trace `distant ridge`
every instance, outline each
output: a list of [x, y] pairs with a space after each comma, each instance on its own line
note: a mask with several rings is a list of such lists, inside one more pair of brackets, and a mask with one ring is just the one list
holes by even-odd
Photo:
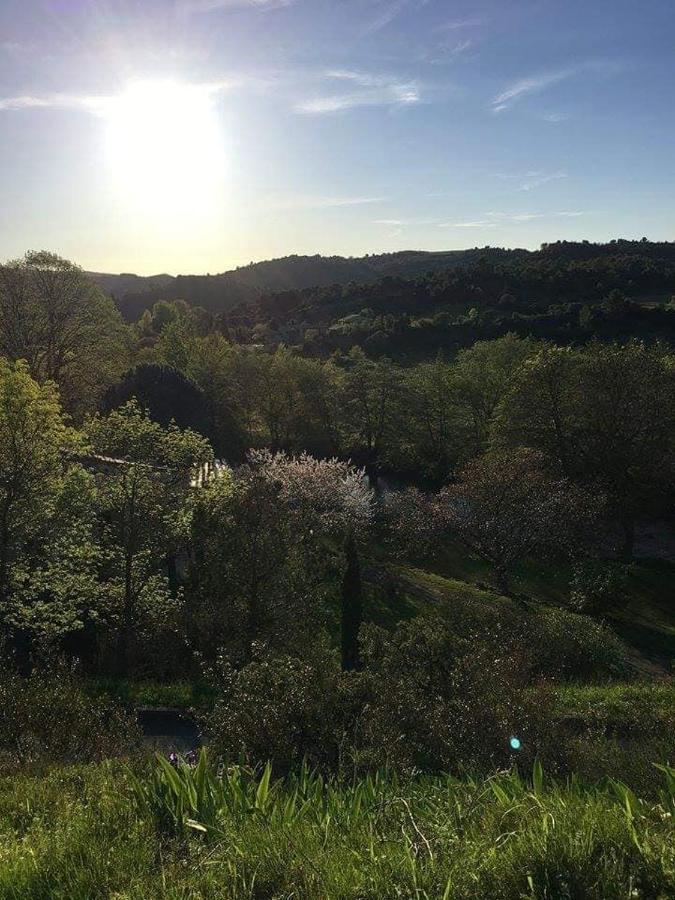
[[239, 305], [265, 294], [356, 283], [368, 284], [384, 277], [414, 278], [438, 271], [483, 262], [493, 264], [527, 259], [553, 262], [559, 260], [583, 262], [595, 258], [620, 257], [638, 257], [675, 262], [675, 242], [650, 242], [645, 238], [641, 240], [618, 239], [604, 243], [561, 241], [545, 244], [537, 251], [488, 247], [443, 251], [403, 251], [357, 257], [292, 255], [281, 258], [257, 262], [215, 275], [173, 275], [161, 274], [147, 277], [129, 274], [88, 273], [93, 280], [114, 297], [125, 318], [130, 321], [136, 320], [146, 308], [163, 299], [182, 299], [216, 313], [227, 312]]
[[494, 262], [528, 256], [530, 251], [519, 249], [506, 249], [485, 247], [462, 250], [440, 251], [404, 251], [359, 257], [293, 255], [281, 258], [253, 263], [217, 275], [158, 275], [145, 277], [132, 274], [86, 273], [114, 298], [126, 319], [134, 320], [160, 299], [182, 299], [214, 312], [225, 312], [244, 302], [266, 293], [350, 283], [369, 283], [386, 276], [409, 278], [487, 258]]

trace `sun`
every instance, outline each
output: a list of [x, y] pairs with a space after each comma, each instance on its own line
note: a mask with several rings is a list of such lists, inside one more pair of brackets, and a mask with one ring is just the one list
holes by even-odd
[[131, 82], [122, 93], [110, 99], [105, 112], [107, 124], [106, 147], [117, 190], [123, 192], [126, 199], [149, 215], [182, 214], [207, 208], [213, 201], [213, 196], [222, 180], [225, 163], [221, 130], [214, 102], [214, 89], [206, 85], [193, 85], [172, 80]]

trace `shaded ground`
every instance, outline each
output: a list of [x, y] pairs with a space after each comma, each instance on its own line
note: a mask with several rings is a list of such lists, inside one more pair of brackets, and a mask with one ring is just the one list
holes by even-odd
[[173, 752], [184, 753], [201, 745], [201, 735], [198, 727], [194, 720], [188, 714], [181, 710], [172, 708], [138, 708], [137, 713], [138, 722], [142, 730], [145, 743], [149, 746], [165, 753]]
[[[434, 573], [426, 569], [388, 565], [371, 566], [364, 571], [364, 580], [371, 586], [365, 611], [372, 621], [387, 627], [438, 605], [475, 603], [483, 606], [529, 608], [542, 603], [566, 608], [569, 594], [569, 572], [563, 567], [550, 567], [534, 561], [521, 566], [513, 580], [513, 598], [502, 597], [491, 584], [492, 574], [487, 564], [456, 545], [449, 545], [441, 556], [434, 560]], [[624, 590], [615, 607], [606, 617], [606, 622], [629, 647], [634, 664], [644, 675], [658, 677], [671, 673], [675, 657], [675, 563], [661, 559], [641, 559], [631, 565]]]

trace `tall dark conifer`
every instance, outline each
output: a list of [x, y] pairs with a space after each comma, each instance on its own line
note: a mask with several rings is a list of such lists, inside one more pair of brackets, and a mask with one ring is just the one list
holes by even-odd
[[358, 668], [360, 662], [359, 657], [358, 636], [362, 618], [362, 592], [360, 566], [357, 547], [353, 534], [349, 534], [345, 545], [346, 567], [342, 580], [341, 601], [341, 644], [342, 666], [343, 670], [352, 670]]

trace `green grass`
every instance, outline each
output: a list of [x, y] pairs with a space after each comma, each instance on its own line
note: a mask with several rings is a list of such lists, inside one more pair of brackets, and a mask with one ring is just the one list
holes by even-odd
[[280, 783], [269, 776], [233, 769], [220, 779], [210, 768], [176, 771], [156, 766], [135, 776], [117, 765], [58, 770], [42, 780], [22, 777], [0, 781], [0, 897], [9, 900], [92, 900], [110, 898], [129, 900], [220, 898], [305, 898], [309, 900], [382, 900], [393, 898], [461, 900], [517, 900], [521, 898], [607, 900], [672, 898], [675, 894], [675, 777], [667, 789], [665, 775], [660, 799], [645, 803], [621, 785], [554, 784], [536, 767], [531, 781], [504, 774], [485, 780], [458, 780], [445, 776], [401, 779], [382, 773], [351, 782], [324, 779], [305, 771]]
[[601, 716], [610, 721], [629, 721], [638, 709], [642, 715], [654, 716], [658, 720], [666, 720], [675, 724], [675, 684], [668, 682], [657, 683], [641, 682], [622, 683], [618, 682], [599, 685], [583, 684], [560, 685], [555, 688], [560, 712], [577, 715], [591, 713], [595, 716]]

